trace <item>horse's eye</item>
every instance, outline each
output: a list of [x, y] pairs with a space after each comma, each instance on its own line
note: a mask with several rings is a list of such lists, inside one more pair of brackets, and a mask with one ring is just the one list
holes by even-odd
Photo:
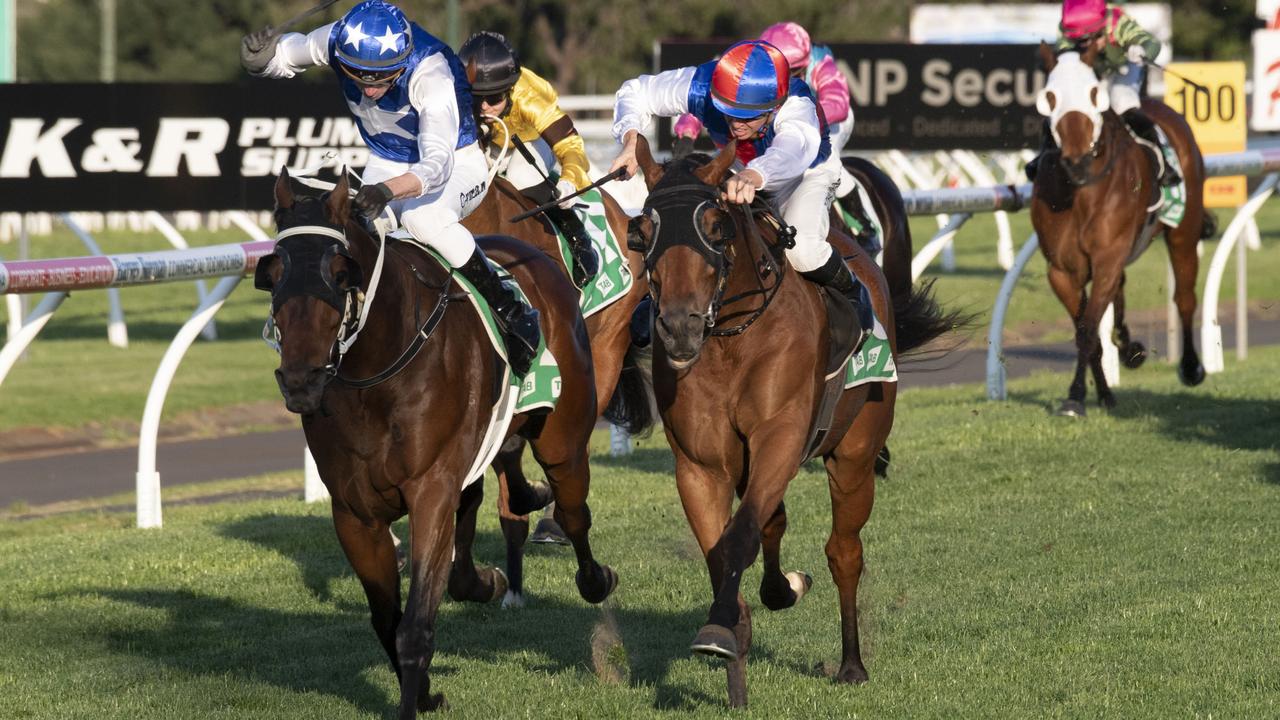
[[349, 275], [346, 270], [341, 270], [336, 273], [334, 278], [335, 282], [338, 286], [344, 286], [348, 284]]

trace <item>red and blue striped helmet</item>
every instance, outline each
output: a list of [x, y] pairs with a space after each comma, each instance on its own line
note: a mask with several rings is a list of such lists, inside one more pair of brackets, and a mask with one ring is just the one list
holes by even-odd
[[751, 119], [776, 108], [785, 101], [790, 79], [788, 61], [781, 51], [769, 43], [759, 40], [748, 40], [737, 43], [724, 52], [714, 69], [711, 82], [711, 98], [714, 107], [725, 115], [740, 119]]
[[354, 7], [339, 21], [335, 54], [340, 62], [351, 68], [374, 73], [388, 73], [406, 67], [413, 51], [412, 26], [399, 8], [382, 0], [365, 0]]

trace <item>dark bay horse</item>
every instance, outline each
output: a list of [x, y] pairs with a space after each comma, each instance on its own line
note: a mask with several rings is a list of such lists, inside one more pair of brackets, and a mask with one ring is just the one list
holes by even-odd
[[[278, 333], [282, 361], [276, 375], [287, 407], [298, 414], [321, 476], [332, 497], [332, 513], [339, 542], [367, 594], [374, 629], [401, 683], [400, 718], [440, 707], [443, 695], [431, 693], [429, 669], [435, 646], [435, 616], [445, 590], [455, 599], [486, 602], [501, 596], [507, 583], [498, 570], [476, 568], [471, 556], [477, 509], [482, 499], [482, 480], [467, 485], [489, 429], [490, 410], [503, 394], [506, 364], [491, 344], [481, 320], [452, 281], [450, 272], [415, 245], [388, 239], [381, 272], [376, 273], [381, 245], [352, 217], [347, 180], [319, 197], [296, 194], [283, 173], [276, 184], [278, 238], [275, 251], [258, 262], [255, 285], [272, 292], [272, 314]], [[617, 584], [616, 574], [593, 559], [589, 542], [587, 443], [594, 424], [596, 403], [591, 356], [572, 283], [543, 254], [510, 238], [494, 236], [478, 239], [488, 256], [509, 269], [538, 309], [547, 346], [559, 365], [563, 388], [556, 407], [546, 416], [533, 447], [557, 501], [556, 517], [572, 542], [578, 559], [577, 585], [584, 600], [602, 602]], [[411, 522], [411, 578], [406, 607], [401, 611], [400, 580], [389, 524], [408, 513]], [[522, 413], [512, 421], [506, 432], [522, 432], [530, 419]], [[367, 302], [369, 311], [362, 325], [360, 309]]]
[[[653, 423], [646, 383], [631, 352], [630, 321], [637, 305], [648, 292], [641, 256], [626, 250], [624, 240], [629, 219], [611, 196], [601, 189], [608, 223], [627, 257], [633, 281], [627, 295], [586, 318], [586, 328], [592, 352], [597, 403], [594, 416], [603, 417], [637, 435]], [[529, 483], [522, 470], [523, 443], [517, 435], [511, 439], [494, 460], [493, 467], [499, 479], [499, 512], [505, 540], [510, 593], [503, 605], [523, 605], [523, 549], [528, 536], [528, 513], [546, 506], [551, 500], [546, 487]], [[462, 223], [475, 234], [499, 234], [513, 236], [545, 252], [568, 277], [560, 251], [556, 231], [544, 215], [533, 216], [513, 223], [510, 219], [533, 207], [534, 203], [504, 178], [497, 177], [482, 203]]]
[[[1121, 118], [1109, 109], [1106, 90], [1091, 69], [1096, 48], [1083, 55], [1069, 51], [1058, 58], [1042, 43], [1042, 60], [1049, 74], [1038, 103], [1059, 138], [1060, 151], [1045, 155], [1035, 182], [1030, 216], [1047, 264], [1050, 285], [1074, 321], [1077, 362], [1075, 375], [1058, 413], [1071, 416], [1085, 415], [1086, 366], [1091, 369], [1101, 406], [1110, 409], [1117, 402], [1104, 377], [1099, 323], [1108, 305], [1115, 303], [1115, 340], [1125, 365], [1136, 368], [1146, 359], [1145, 347], [1131, 339], [1124, 317], [1125, 266], [1141, 254], [1158, 228], [1150, 225], [1148, 208], [1157, 198], [1160, 167], [1153, 153], [1133, 139]], [[1197, 243], [1213, 234], [1215, 222], [1203, 206], [1204, 161], [1186, 121], [1162, 103], [1147, 99], [1141, 108], [1162, 128], [1177, 153], [1186, 185], [1186, 212], [1178, 226], [1163, 231], [1175, 278], [1175, 301], [1183, 330], [1179, 378], [1192, 387], [1203, 381], [1204, 370], [1194, 344], [1192, 321], [1196, 306], [1195, 284], [1198, 270]]]
[[[779, 548], [787, 520], [782, 497], [805, 457], [809, 435], [823, 392], [828, 339], [827, 308], [818, 288], [795, 272], [776, 251], [777, 235], [770, 224], [723, 203], [718, 186], [736, 156], [732, 143], [708, 164], [694, 155], [659, 167], [641, 137], [636, 156], [650, 191], [644, 214], [634, 221], [632, 244], [643, 251], [655, 304], [654, 383], [665, 432], [675, 456], [677, 488], [688, 520], [708, 564], [714, 600], [706, 624], [696, 634], [691, 650], [726, 659], [730, 705], [746, 705], [745, 667], [752, 640], [750, 611], [740, 592], [742, 573], [763, 549], [762, 603], [774, 611], [795, 605], [812, 581], [802, 573], [783, 573]], [[843, 657], [835, 680], [856, 684], [867, 680], [858, 639], [857, 592], [863, 565], [860, 531], [870, 515], [874, 492], [874, 463], [892, 428], [897, 384], [881, 381], [842, 391], [827, 438], [812, 454], [824, 458], [831, 494], [833, 526], [826, 548], [831, 573], [839, 591]], [[896, 328], [905, 326], [920, 345], [947, 330], [950, 324], [933, 303], [917, 302], [904, 305], [933, 312], [897, 317], [884, 276], [871, 258], [845, 237], [838, 247], [870, 292], [875, 313], [885, 325], [894, 354], [905, 351]], [[735, 493], [742, 500], [736, 512], [731, 512]]]

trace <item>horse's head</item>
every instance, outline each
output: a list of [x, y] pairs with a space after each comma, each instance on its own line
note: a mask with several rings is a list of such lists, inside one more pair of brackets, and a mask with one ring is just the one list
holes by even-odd
[[1093, 45], [1082, 55], [1073, 51], [1055, 57], [1047, 45], [1042, 42], [1041, 53], [1045, 68], [1049, 73], [1045, 86], [1037, 97], [1037, 110], [1048, 119], [1051, 130], [1060, 150], [1061, 163], [1069, 178], [1078, 186], [1088, 174], [1088, 166], [1099, 153], [1099, 142], [1104, 122], [1103, 113], [1109, 109], [1109, 94], [1092, 69], [1098, 50]]
[[271, 319], [282, 362], [275, 374], [288, 410], [301, 414], [318, 411], [325, 386], [336, 372], [340, 344], [355, 324], [362, 299], [360, 266], [352, 256], [346, 232], [350, 219], [349, 187], [345, 174], [332, 191], [312, 196], [295, 194], [287, 172], [283, 170], [275, 184], [277, 241], [273, 252], [259, 260], [255, 274], [255, 287], [271, 292]]
[[661, 167], [654, 161], [643, 137], [639, 138], [636, 155], [650, 192], [643, 213], [630, 221], [628, 247], [643, 254], [656, 314], [655, 331], [665, 348], [669, 364], [678, 370], [694, 364], [716, 320], [733, 256], [728, 247], [734, 235], [734, 221], [720, 197], [719, 184], [736, 157], [733, 142], [708, 164], [702, 164], [706, 156], [691, 155]]

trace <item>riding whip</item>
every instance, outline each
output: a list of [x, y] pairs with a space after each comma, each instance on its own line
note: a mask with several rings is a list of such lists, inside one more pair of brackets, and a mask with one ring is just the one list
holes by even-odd
[[626, 178], [626, 167], [620, 167], [615, 171], [584, 187], [573, 193], [531, 209], [509, 219], [509, 222], [515, 223], [548, 210], [566, 201], [577, 197], [588, 191], [599, 187], [612, 180]]
[[1181, 74], [1171, 70], [1166, 67], [1145, 59], [1144, 63], [1148, 66], [1158, 69], [1165, 73], [1177, 78], [1201, 92], [1209, 93], [1210, 89], [1206, 86], [1192, 80]]
[[336, 3], [338, 0], [324, 0], [315, 6], [296, 15], [273, 29], [278, 32], [282, 32], [290, 28], [310, 16], [326, 9]]

